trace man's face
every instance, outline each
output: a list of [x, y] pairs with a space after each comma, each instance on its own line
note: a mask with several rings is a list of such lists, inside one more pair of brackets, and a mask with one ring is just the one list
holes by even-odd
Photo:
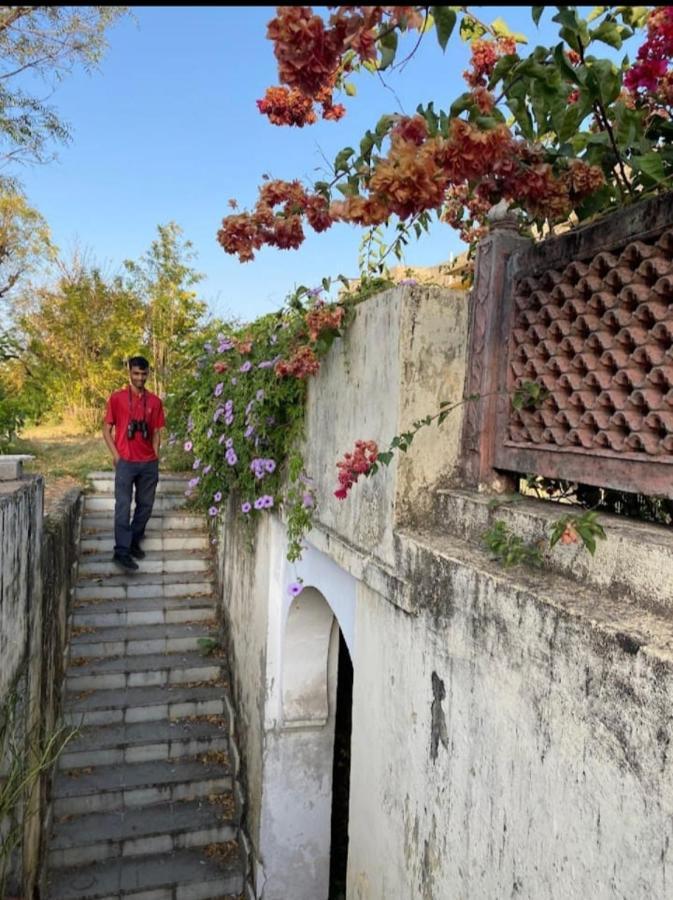
[[129, 375], [130, 381], [134, 388], [139, 391], [143, 389], [147, 380], [149, 374], [148, 370], [134, 366], [129, 369]]

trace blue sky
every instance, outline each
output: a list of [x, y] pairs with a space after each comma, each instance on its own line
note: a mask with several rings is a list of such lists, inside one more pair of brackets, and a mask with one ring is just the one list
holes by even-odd
[[[432, 32], [425, 36], [417, 52], [402, 71], [384, 72], [384, 82], [364, 72], [356, 78], [357, 97], [344, 99], [349, 113], [340, 123], [322, 122], [302, 129], [274, 127], [258, 112], [255, 103], [269, 85], [278, 83], [272, 44], [264, 35], [276, 7], [133, 7], [134, 18], [125, 18], [109, 31], [109, 48], [97, 73], [74, 72], [58, 85], [50, 101], [73, 128], [73, 143], [58, 150], [58, 161], [18, 172], [31, 202], [46, 217], [57, 245], [66, 256], [77, 245], [111, 272], [119, 271], [124, 258], [138, 259], [156, 236], [156, 226], [172, 220], [179, 224], [199, 255], [195, 265], [205, 276], [199, 291], [215, 315], [235, 315], [245, 319], [276, 309], [297, 284], [317, 285], [324, 275], [356, 276], [360, 229], [342, 224], [319, 236], [310, 232], [299, 251], [261, 250], [253, 262], [242, 264], [222, 251], [215, 238], [222, 217], [231, 212], [226, 201], [235, 197], [243, 209], [254, 204], [263, 172], [279, 178], [312, 180], [325, 176], [323, 154], [331, 162], [342, 147], [352, 144], [387, 111], [412, 113], [419, 102], [435, 101], [435, 108], [445, 108], [464, 88], [461, 74], [468, 61], [468, 49], [455, 34], [443, 55]], [[405, 260], [408, 265], [436, 265], [463, 248], [450, 227], [436, 224], [431, 235], [409, 245]], [[529, 7], [475, 7], [485, 21], [502, 15], [512, 30], [527, 33], [531, 44], [554, 41], [547, 12], [537, 29], [531, 20]], [[417, 35], [398, 52], [398, 61], [417, 39]]]

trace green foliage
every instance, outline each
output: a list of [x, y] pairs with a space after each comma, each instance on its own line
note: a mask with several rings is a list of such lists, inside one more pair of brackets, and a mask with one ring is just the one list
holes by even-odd
[[16, 692], [12, 690], [0, 708], [0, 770], [2, 774], [0, 781], [0, 823], [3, 829], [3, 838], [0, 844], [0, 897], [5, 897], [5, 886], [13, 853], [21, 842], [27, 807], [25, 801], [41, 777], [50, 772], [69, 741], [78, 734], [78, 729], [70, 726], [59, 726], [51, 734], [41, 735], [40, 725], [27, 734], [18, 714], [18, 698]]
[[541, 567], [544, 561], [540, 545], [536, 543], [527, 543], [519, 536], [512, 532], [508, 525], [503, 520], [496, 520], [482, 536], [484, 543], [495, 559], [505, 567], [523, 564], [535, 567]]
[[164, 397], [182, 353], [187, 347], [191, 338], [196, 334], [207, 308], [191, 288], [204, 277], [191, 266], [194, 256], [192, 243], [182, 238], [182, 229], [174, 222], [157, 226], [158, 238], [152, 242], [150, 249], [139, 262], [127, 260], [125, 264], [129, 277], [128, 289], [140, 298], [145, 310], [143, 343], [148, 347], [152, 366], [152, 384], [155, 392]]
[[[54, 142], [66, 142], [70, 137], [69, 129], [53, 109], [42, 100], [46, 87], [51, 88], [77, 65], [91, 71], [100, 60], [106, 47], [105, 34], [109, 27], [126, 12], [127, 7], [81, 6], [16, 6], [0, 8], [0, 158], [4, 162], [45, 162], [49, 157], [48, 148]], [[25, 79], [26, 70], [34, 76], [32, 82]], [[26, 89], [31, 83], [37, 86], [30, 92]]]
[[29, 206], [25, 196], [15, 190], [0, 187], [0, 299], [7, 300], [12, 292], [16, 292], [25, 278], [33, 273], [41, 266], [53, 260], [55, 256], [55, 249], [50, 239], [49, 229], [46, 222], [39, 212]]
[[202, 656], [212, 656], [220, 647], [220, 643], [217, 639], [210, 637], [201, 637], [197, 639], [197, 645]]
[[87, 268], [76, 261], [69, 270], [64, 270], [52, 288], [44, 287], [24, 296], [17, 306], [15, 321], [25, 346], [22, 357], [28, 369], [27, 383], [34, 386], [45, 408], [61, 415], [77, 416], [91, 428], [99, 427], [108, 394], [127, 380], [125, 362], [129, 355], [138, 351], [143, 339], [143, 307], [138, 298], [124, 286], [120, 278], [106, 278], [98, 268]]
[[596, 548], [596, 539], [604, 540], [606, 536], [604, 529], [597, 520], [598, 515], [597, 511], [587, 511], [580, 515], [569, 514], [557, 521], [552, 531], [550, 539], [550, 546], [552, 547], [565, 537], [565, 542], [572, 543], [576, 542], [578, 535], [589, 554], [594, 555]]
[[279, 374], [274, 366], [281, 361], [290, 361], [298, 350], [309, 348], [319, 360], [350, 320], [346, 314], [339, 328], [332, 328], [310, 338], [306, 316], [316, 309], [331, 310], [336, 306], [317, 303], [304, 285], [291, 296], [282, 310], [262, 317], [243, 327], [224, 327], [218, 335], [191, 344], [191, 364], [182, 372], [167, 400], [169, 422], [178, 423], [172, 442], [184, 442], [194, 473], [192, 489], [200, 506], [219, 516], [229, 495], [235, 498], [241, 516], [251, 524], [270, 509], [282, 508], [286, 519], [289, 538], [288, 559], [297, 559], [301, 555], [303, 534], [310, 528], [315, 499], [310, 479], [305, 472], [301, 453], [306, 393], [306, 377]]

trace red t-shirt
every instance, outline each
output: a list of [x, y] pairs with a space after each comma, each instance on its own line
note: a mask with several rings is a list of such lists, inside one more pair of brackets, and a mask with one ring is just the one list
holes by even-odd
[[[146, 390], [140, 395], [135, 394], [129, 386], [113, 393], [108, 401], [104, 423], [115, 426], [114, 442], [121, 458], [127, 461], [140, 462], [152, 461], [158, 459], [152, 445], [152, 433], [165, 426], [165, 420], [162, 402], [158, 396]], [[139, 421], [144, 419], [148, 426], [148, 439], [143, 438], [140, 428], [136, 429], [132, 440], [127, 437], [127, 426], [131, 420]]]

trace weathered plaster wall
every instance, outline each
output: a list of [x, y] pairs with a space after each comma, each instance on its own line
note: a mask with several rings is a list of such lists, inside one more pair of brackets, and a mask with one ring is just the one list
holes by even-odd
[[[302, 880], [307, 830], [317, 831], [316, 808], [305, 807], [329, 752], [329, 730], [305, 740], [284, 730], [283, 697], [290, 582], [299, 578], [324, 596], [347, 640], [354, 668], [348, 900], [477, 900], [483, 898], [668, 900], [673, 894], [668, 873], [673, 821], [673, 774], [669, 751], [673, 727], [673, 622], [670, 617], [673, 558], [669, 530], [605, 519], [608, 536], [593, 558], [573, 547], [556, 546], [542, 571], [500, 569], [486, 554], [480, 535], [500, 515], [525, 539], [542, 538], [559, 513], [557, 508], [528, 500], [492, 508], [484, 495], [447, 486], [456, 467], [459, 421], [429, 430], [401, 464], [360, 482], [342, 505], [332, 497], [336, 460], [361, 436], [385, 444], [394, 433], [462, 391], [461, 359], [467, 310], [455, 295], [400, 288], [362, 304], [349, 337], [335, 346], [311, 390], [307, 424], [307, 467], [318, 487], [318, 517], [302, 561], [291, 567], [284, 561], [285, 537], [281, 520], [270, 516], [259, 529], [256, 562], [235, 557], [243, 546], [238, 519], [227, 521], [224, 601], [234, 632], [236, 681], [255, 684], [239, 689], [255, 781], [253, 840], [263, 878], [257, 879], [260, 899], [326, 900], [327, 894]], [[315, 670], [307, 667], [306, 686], [313, 691]], [[324, 845], [310, 849], [314, 859], [324, 859]]]
[[336, 461], [353, 448], [356, 439], [374, 439], [383, 451], [395, 435], [410, 428], [414, 420], [437, 412], [441, 401], [460, 401], [463, 393], [468, 306], [466, 292], [428, 287], [398, 286], [358, 306], [356, 319], [343, 339], [336, 342], [317, 377], [309, 383], [306, 434], [306, 468], [320, 487], [319, 521], [322, 527], [354, 545], [374, 549], [377, 557], [388, 565], [394, 563], [393, 534], [395, 525], [413, 515], [421, 519], [428, 511], [428, 487], [448, 479], [457, 463], [462, 411], [454, 412], [441, 427], [432, 426], [420, 431], [402, 462], [392, 462], [387, 478], [374, 481], [362, 480], [357, 489], [363, 501], [359, 506], [335, 499], [332, 492], [337, 483]]
[[[607, 618], [592, 621], [592, 594], [579, 588], [569, 605], [559, 579], [540, 580], [516, 573], [505, 576], [478, 553], [443, 541], [419, 543], [409, 538], [404, 549], [415, 576], [416, 615], [409, 616], [363, 585], [358, 596], [356, 628], [360, 653], [354, 683], [348, 900], [427, 898], [434, 900], [473, 898], [668, 898], [673, 892], [668, 874], [673, 826], [673, 769], [669, 756], [673, 678], [670, 649], [635, 654]], [[672, 649], [673, 628], [663, 637]]]
[[[2, 582], [0, 601], [0, 706], [5, 714], [13, 713], [12, 738], [25, 761], [57, 728], [61, 705], [69, 604], [75, 579], [80, 506], [78, 490], [70, 492], [47, 518], [43, 520], [43, 482], [41, 478], [28, 478], [21, 481], [0, 483], [0, 543]], [[15, 810], [15, 821], [21, 826], [21, 838], [10, 869], [10, 890], [27, 897], [45, 888], [45, 839], [50, 824], [49, 773], [45, 773], [31, 788], [22, 805]], [[1, 765], [8, 766], [7, 750], [0, 747]]]

